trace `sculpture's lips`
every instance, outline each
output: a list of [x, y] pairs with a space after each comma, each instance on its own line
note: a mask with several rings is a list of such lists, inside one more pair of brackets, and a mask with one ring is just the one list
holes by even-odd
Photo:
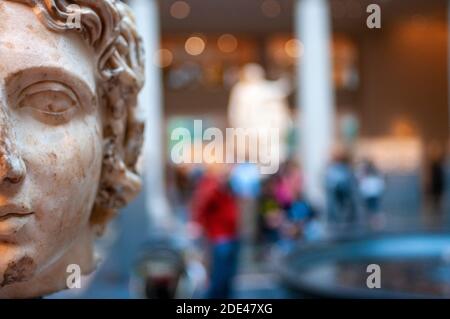
[[34, 214], [25, 208], [21, 206], [11, 205], [0, 206], [0, 236], [8, 236], [12, 235], [16, 233], [24, 227], [30, 220]]

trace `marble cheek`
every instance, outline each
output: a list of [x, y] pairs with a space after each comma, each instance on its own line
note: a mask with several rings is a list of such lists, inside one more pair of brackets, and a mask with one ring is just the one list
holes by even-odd
[[0, 285], [7, 286], [36, 276], [57, 261], [86, 234], [85, 230], [89, 228], [89, 219], [99, 183], [102, 161], [102, 143], [100, 114], [97, 110], [87, 113], [80, 110], [78, 115], [69, 122], [59, 125], [51, 125], [44, 123], [33, 117], [13, 109], [9, 111], [2, 105], [3, 123], [3, 130], [1, 139], [9, 145], [9, 155], [13, 154], [25, 164], [26, 172], [18, 184], [2, 188], [1, 195], [3, 203], [14, 202], [26, 206], [34, 213], [33, 220], [29, 223], [16, 235], [0, 241]]
[[[101, 172], [102, 150], [102, 136], [98, 135], [100, 124], [98, 113], [86, 115], [83, 119], [77, 118], [66, 124], [59, 126], [47, 126], [31, 118], [27, 118], [17, 121], [17, 144], [27, 168], [27, 174], [23, 187], [23, 196], [27, 196], [35, 215], [35, 224], [31, 225], [24, 243], [31, 253], [39, 259], [39, 268], [44, 268], [58, 259], [70, 246], [75, 244], [83, 229], [89, 227], [89, 219], [96, 194]], [[26, 239], [30, 239], [31, 247], [26, 243]]]

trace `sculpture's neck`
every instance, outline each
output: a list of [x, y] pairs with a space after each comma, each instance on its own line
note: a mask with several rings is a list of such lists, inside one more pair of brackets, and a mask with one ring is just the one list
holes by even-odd
[[91, 230], [87, 230], [81, 234], [70, 248], [63, 256], [40, 273], [36, 274], [32, 280], [14, 284], [4, 287], [0, 291], [0, 298], [38, 298], [44, 296], [63, 290], [67, 289], [67, 280], [70, 275], [74, 274], [73, 270], [69, 271], [68, 265], [77, 265], [80, 267], [82, 274], [89, 274], [94, 270], [96, 265], [93, 248], [94, 239]]

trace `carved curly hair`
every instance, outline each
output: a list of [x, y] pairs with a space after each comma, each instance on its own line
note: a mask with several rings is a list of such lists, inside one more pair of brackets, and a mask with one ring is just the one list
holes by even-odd
[[[101, 179], [97, 197], [92, 214], [91, 223], [103, 227], [119, 208], [124, 207], [141, 189], [141, 180], [136, 170], [136, 164], [143, 144], [144, 126], [143, 120], [139, 118], [137, 107], [137, 96], [143, 85], [144, 79], [144, 58], [142, 41], [137, 32], [133, 16], [128, 7], [120, 1], [112, 0], [8, 0], [30, 6], [40, 19], [50, 30], [58, 32], [79, 32], [89, 46], [93, 48], [96, 55], [97, 67], [97, 84], [99, 92], [99, 102], [108, 115], [104, 127], [104, 153]], [[77, 14], [80, 18], [80, 23], [78, 27], [72, 23], [67, 23]]]

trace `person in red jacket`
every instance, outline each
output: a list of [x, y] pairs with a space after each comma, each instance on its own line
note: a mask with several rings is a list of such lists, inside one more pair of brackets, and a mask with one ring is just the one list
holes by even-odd
[[200, 180], [193, 197], [192, 207], [193, 219], [201, 226], [207, 238], [211, 248], [211, 262], [209, 290], [207, 294], [207, 298], [218, 299], [223, 299], [230, 298], [232, 293], [232, 283], [237, 271], [239, 248], [239, 225], [238, 227], [239, 213], [238, 206], [236, 198], [231, 189], [226, 178], [214, 171], [208, 171]]

